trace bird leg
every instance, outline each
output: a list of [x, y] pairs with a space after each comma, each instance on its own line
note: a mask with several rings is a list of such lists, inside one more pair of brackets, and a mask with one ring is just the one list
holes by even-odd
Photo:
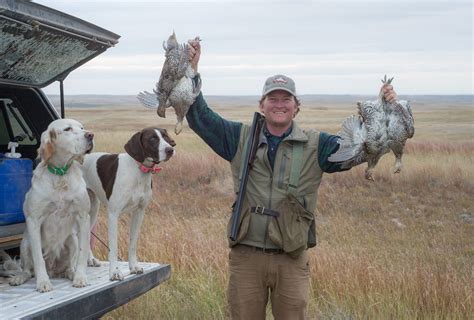
[[375, 167], [383, 154], [384, 153], [380, 153], [376, 155], [374, 156], [376, 157], [370, 158], [368, 160], [368, 166], [365, 172], [365, 177], [366, 179], [371, 181], [375, 181], [375, 179], [373, 177], [373, 172]]
[[365, 172], [365, 177], [366, 179], [374, 182], [376, 180], [373, 177], [373, 168], [370, 168], [368, 167]]
[[[385, 74], [384, 79], [381, 79], [381, 80], [384, 85], [387, 84], [391, 84], [392, 80], [393, 82], [394, 77], [387, 79], [387, 77]], [[383, 91], [381, 90], [380, 89], [379, 96], [379, 101], [382, 103], [380, 104], [384, 104], [385, 100]]]
[[366, 179], [371, 181], [375, 181], [373, 174], [374, 168], [377, 162], [373, 159], [369, 159], [368, 162], [368, 166], [365, 172], [365, 177]]
[[189, 106], [185, 105], [180, 106], [182, 107], [176, 107], [175, 105], [175, 110], [177, 118], [177, 122], [175, 128], [175, 134], [178, 135], [182, 130], [183, 126], [183, 122], [186, 115], [189, 109]]
[[179, 118], [177, 123], [176, 123], [174, 131], [177, 136], [182, 130], [183, 126], [183, 119], [179, 120]]
[[395, 163], [395, 171], [394, 169], [393, 173], [400, 173], [402, 168], [401, 155], [399, 158], [397, 155]]
[[396, 158], [395, 163], [395, 168], [393, 172], [394, 173], [400, 173], [402, 168], [402, 159], [404, 144], [397, 142], [392, 141], [388, 143], [388, 144], [390, 148], [393, 152]]

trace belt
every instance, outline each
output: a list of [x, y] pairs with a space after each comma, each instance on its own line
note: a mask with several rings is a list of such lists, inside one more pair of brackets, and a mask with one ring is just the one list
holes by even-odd
[[251, 249], [252, 251], [259, 252], [266, 254], [281, 254], [286, 253], [282, 250], [284, 249], [276, 248], [264, 248], [252, 246], [244, 244], [238, 244], [241, 246], [247, 247]]
[[251, 212], [254, 213], [258, 214], [267, 215], [275, 217], [279, 217], [280, 213], [277, 211], [257, 205], [256, 207], [251, 207]]

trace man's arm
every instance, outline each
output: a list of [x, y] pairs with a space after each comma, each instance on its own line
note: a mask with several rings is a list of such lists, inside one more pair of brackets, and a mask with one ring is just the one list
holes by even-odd
[[237, 150], [242, 123], [230, 121], [223, 118], [209, 108], [201, 93], [200, 93], [193, 104], [190, 108], [186, 116], [190, 128], [194, 131], [219, 155], [223, 158], [228, 161], [232, 160]]
[[336, 152], [339, 148], [339, 144], [337, 142], [338, 136], [329, 134], [325, 132], [321, 132], [319, 137], [318, 154], [318, 162], [320, 167], [323, 172], [330, 173], [344, 171], [351, 169], [349, 168], [341, 168], [341, 163], [336, 163], [328, 161], [329, 156]]
[[[190, 107], [186, 117], [190, 128], [194, 131], [219, 155], [228, 161], [232, 160], [237, 150], [242, 124], [237, 122], [229, 121], [223, 118], [209, 108], [201, 93], [200, 92], [195, 101]], [[201, 51], [200, 41], [196, 38], [193, 40], [189, 40], [188, 52], [191, 65], [196, 74], [199, 78], [198, 67]], [[193, 81], [197, 81], [196, 77]]]

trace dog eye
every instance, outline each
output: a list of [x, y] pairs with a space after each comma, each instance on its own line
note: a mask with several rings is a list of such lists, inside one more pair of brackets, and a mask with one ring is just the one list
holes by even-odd
[[65, 131], [71, 131], [72, 129], [72, 127], [68, 127], [63, 130]]

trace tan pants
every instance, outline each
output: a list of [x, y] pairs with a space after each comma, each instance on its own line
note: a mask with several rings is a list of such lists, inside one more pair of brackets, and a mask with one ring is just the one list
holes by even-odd
[[231, 249], [229, 256], [230, 277], [228, 291], [228, 300], [231, 318], [238, 319], [252, 320], [265, 319], [267, 302], [270, 296], [274, 320], [289, 319], [307, 319], [308, 292], [309, 288], [309, 264], [306, 250], [297, 260], [283, 253], [277, 254], [268, 254], [251, 247], [237, 245]]

